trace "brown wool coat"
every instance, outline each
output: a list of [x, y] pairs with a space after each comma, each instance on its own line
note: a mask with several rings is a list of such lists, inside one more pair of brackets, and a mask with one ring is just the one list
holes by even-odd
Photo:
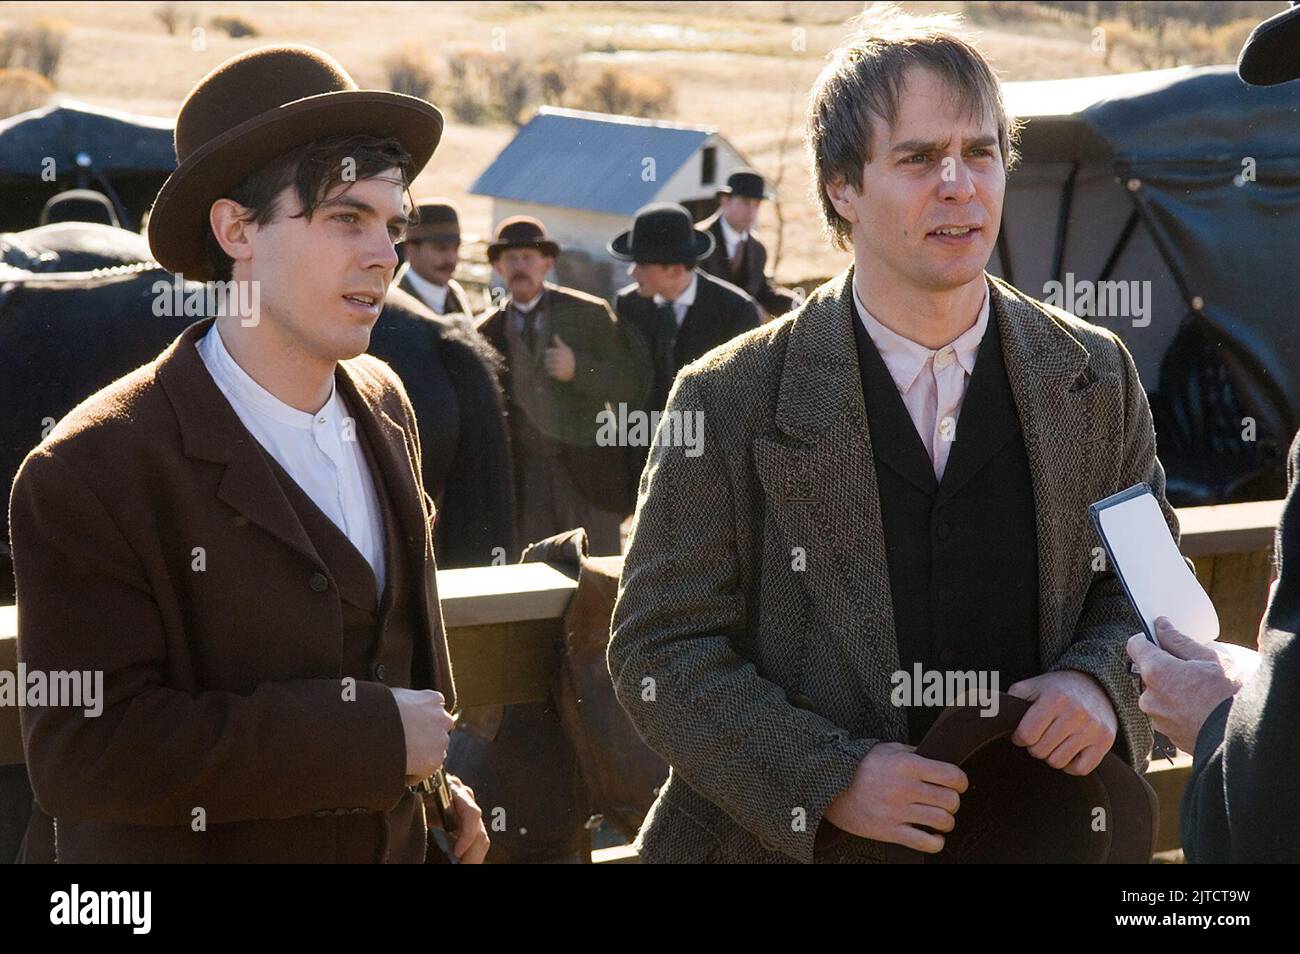
[[[641, 858], [651, 862], [879, 861], [879, 843], [852, 838], [815, 853], [814, 840], [827, 805], [850, 784], [857, 765], [878, 740], [907, 741], [906, 710], [890, 705], [891, 674], [900, 669], [877, 481], [851, 323], [854, 319], [850, 270], [819, 288], [800, 310], [716, 349], [679, 373], [667, 409], [704, 414], [704, 451], [692, 459], [683, 447], [654, 446], [644, 474], [614, 615], [608, 661], [618, 697], [643, 737], [670, 764], [671, 774], [638, 835]], [[1167, 503], [1148, 403], [1130, 355], [1115, 335], [1030, 299], [991, 277], [991, 320], [998, 320], [1006, 367], [1024, 433], [1036, 506], [1040, 600], [1040, 656], [1049, 671], [1072, 668], [1097, 678], [1119, 717], [1116, 753], [1144, 771], [1153, 739], [1129, 669], [1124, 643], [1141, 627], [1114, 575], [1092, 572], [1094, 540], [1087, 505], [1142, 480], [1150, 482], [1177, 540], [1177, 519]], [[803, 547], [807, 566], [796, 568], [793, 548]]]
[[[209, 832], [222, 832], [219, 860], [422, 860], [395, 845], [398, 833], [426, 823], [405, 787], [405, 743], [396, 703], [380, 672], [355, 684], [355, 701], [345, 701], [341, 677], [344, 617], [339, 591], [261, 452], [205, 368], [194, 344], [211, 323], [192, 325], [156, 359], [119, 380], [72, 410], [22, 464], [12, 491], [11, 520], [19, 610], [18, 654], [30, 669], [104, 671], [104, 710], [97, 719], [70, 708], [25, 708], [20, 712], [27, 760], [37, 801], [57, 821], [60, 857], [77, 860], [205, 860], [216, 837], [190, 835], [194, 807], [203, 808]], [[433, 504], [421, 490], [419, 441], [413, 412], [397, 376], [379, 360], [365, 355], [339, 363], [336, 384], [365, 435], [390, 493], [412, 574], [423, 645], [415, 658], [433, 661], [412, 677], [413, 688], [438, 688], [454, 706], [454, 691], [437, 596], [432, 542]], [[381, 812], [364, 830], [388, 835], [358, 839], [349, 817]], [[195, 547], [203, 547], [206, 568], [194, 571]]]

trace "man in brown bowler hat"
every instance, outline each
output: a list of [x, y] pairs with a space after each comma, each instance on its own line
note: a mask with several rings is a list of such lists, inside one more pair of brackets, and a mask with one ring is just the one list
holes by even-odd
[[601, 413], [611, 410], [617, 417], [619, 405], [638, 406], [649, 379], [648, 361], [638, 360], [640, 341], [619, 322], [604, 299], [545, 281], [559, 254], [559, 245], [547, 236], [543, 224], [532, 216], [503, 219], [488, 250], [489, 262], [506, 283], [508, 294], [478, 320], [478, 329], [505, 359], [503, 386], [509, 401], [510, 427], [516, 466], [518, 528], [523, 545], [580, 526], [585, 528], [592, 555], [616, 555], [621, 551], [619, 525], [632, 506], [627, 494], [626, 454], [621, 446], [599, 446]]
[[456, 842], [429, 837], [439, 822], [420, 784], [440, 770], [452, 728], [455, 693], [435, 584], [432, 504], [421, 490], [420, 445], [412, 408], [395, 373], [364, 353], [398, 261], [394, 248], [408, 220], [407, 188], [440, 141], [443, 116], [423, 99], [359, 88], [335, 60], [306, 46], [256, 48], [227, 61], [199, 82], [180, 109], [176, 130], [178, 167], [159, 193], [148, 225], [151, 250], [165, 267], [190, 279], [218, 282], [220, 313], [190, 326], [157, 358], [85, 400], [24, 461], [11, 494], [11, 526], [20, 615], [19, 656], [30, 670], [102, 671], [105, 701], [99, 718], [52, 705], [21, 710], [24, 747], [36, 800], [57, 822], [57, 860], [73, 862], [419, 862], [440, 857], [434, 839], [463, 861], [481, 861], [489, 844], [473, 794], [454, 778], [447, 824]]
[[468, 327], [472, 327], [474, 313], [465, 290], [453, 277], [459, 262], [459, 250], [463, 240], [458, 215], [454, 207], [442, 199], [422, 199], [417, 204], [418, 220], [407, 229], [405, 247], [406, 261], [398, 270], [394, 279], [399, 288], [415, 297], [437, 314], [460, 317]]

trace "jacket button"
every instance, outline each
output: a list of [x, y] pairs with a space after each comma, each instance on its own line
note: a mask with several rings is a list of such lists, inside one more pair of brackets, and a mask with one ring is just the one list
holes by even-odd
[[374, 667], [374, 675], [377, 680], [381, 682], [385, 681], [386, 675], [386, 668], [384, 664], [380, 663]]
[[941, 540], [946, 540], [950, 534], [950, 526], [946, 523], [940, 523], [936, 528], [936, 536]]
[[938, 600], [942, 603], [947, 603], [951, 601], [953, 597], [953, 592], [950, 588], [944, 587], [937, 592]]
[[942, 666], [950, 668], [956, 660], [956, 655], [955, 651], [949, 648], [944, 648], [939, 655], [939, 660]]

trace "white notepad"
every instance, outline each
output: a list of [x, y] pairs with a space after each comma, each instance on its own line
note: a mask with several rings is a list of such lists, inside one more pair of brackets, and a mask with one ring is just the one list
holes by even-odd
[[1160, 616], [1167, 617], [1179, 631], [1201, 643], [1213, 642], [1220, 635], [1220, 623], [1214, 605], [1181, 555], [1149, 485], [1136, 485], [1092, 505], [1089, 511], [1109, 558], [1111, 567], [1122, 584], [1150, 639], [1157, 643], [1155, 621]]

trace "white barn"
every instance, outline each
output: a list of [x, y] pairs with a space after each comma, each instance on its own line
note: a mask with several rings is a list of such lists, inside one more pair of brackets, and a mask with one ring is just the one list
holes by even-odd
[[564, 252], [556, 268], [561, 281], [605, 297], [626, 282], [625, 264], [609, 258], [605, 244], [628, 226], [635, 211], [650, 202], [676, 202], [688, 207], [697, 221], [716, 207], [716, 191], [733, 171], [749, 162], [712, 127], [653, 121], [632, 117], [543, 106], [471, 186], [469, 193], [493, 198], [493, 231], [504, 218], [527, 214], [540, 219]]

